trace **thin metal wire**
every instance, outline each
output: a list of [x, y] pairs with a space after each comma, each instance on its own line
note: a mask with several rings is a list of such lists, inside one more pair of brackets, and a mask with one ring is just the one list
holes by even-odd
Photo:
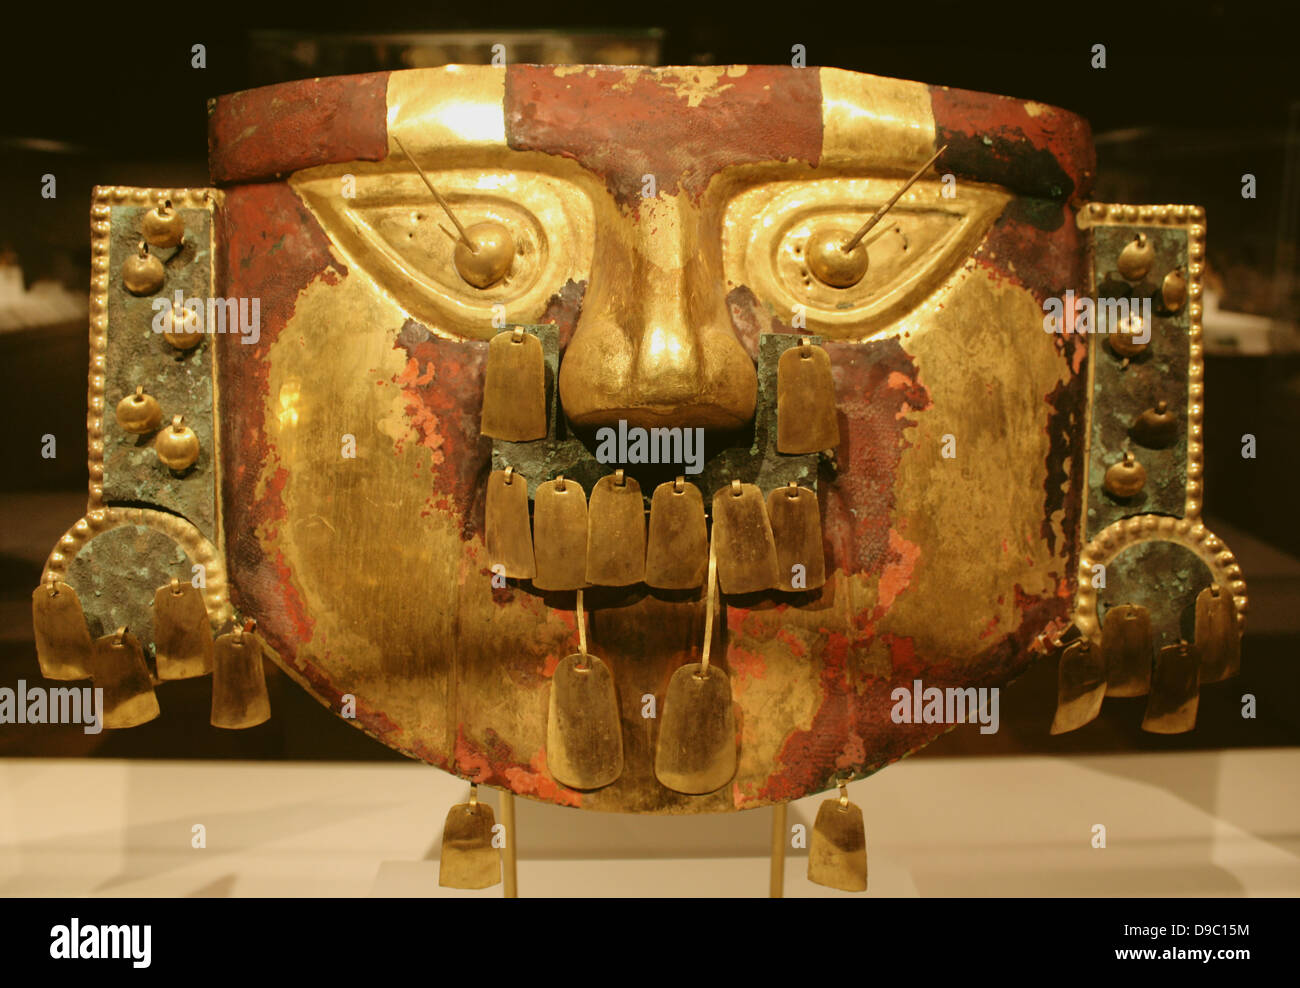
[[468, 237], [465, 229], [452, 211], [450, 207], [433, 185], [423, 170], [410, 154], [397, 136], [393, 134], [393, 140], [420, 176], [437, 202], [455, 226], [460, 236], [459, 238], [472, 253], [477, 253], [477, 248]]
[[892, 208], [902, 196], [947, 149], [948, 145], [944, 145], [923, 165], [917, 170], [886, 204], [876, 211], [858, 231], [841, 249], [845, 253], [851, 252], [865, 236]]
[[715, 541], [711, 536], [710, 544], [706, 600], [706, 614], [703, 646], [702, 650], [700, 676], [707, 677], [709, 668], [714, 615], [716, 588], [716, 574], [717, 570]]

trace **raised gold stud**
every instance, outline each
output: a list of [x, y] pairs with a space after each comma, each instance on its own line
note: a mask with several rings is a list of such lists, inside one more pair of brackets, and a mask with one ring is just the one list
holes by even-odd
[[155, 450], [160, 461], [171, 470], [179, 472], [188, 469], [197, 460], [200, 450], [199, 440], [193, 430], [183, 424], [181, 415], [175, 415], [169, 427], [160, 432], [155, 441]]
[[161, 288], [165, 277], [164, 269], [161, 261], [150, 253], [146, 241], [140, 240], [138, 253], [125, 260], [122, 266], [122, 277], [125, 287], [133, 294], [140, 296], [154, 294]]
[[116, 407], [116, 418], [119, 426], [126, 432], [139, 435], [157, 431], [161, 422], [162, 412], [158, 400], [144, 392], [143, 386], [138, 386], [134, 394], [127, 396], [120, 400]]

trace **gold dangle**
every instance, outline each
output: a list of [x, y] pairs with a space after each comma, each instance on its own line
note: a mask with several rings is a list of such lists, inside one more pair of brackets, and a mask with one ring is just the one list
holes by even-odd
[[157, 588], [154, 600], [154, 635], [158, 677], [162, 680], [188, 679], [211, 673], [213, 661], [213, 639], [208, 615], [201, 594], [194, 586], [174, 578], [170, 585]]
[[489, 342], [480, 429], [484, 436], [511, 442], [524, 442], [546, 438], [547, 429], [544, 357], [540, 340], [519, 326], [510, 331], [497, 333]]
[[813, 345], [809, 337], [803, 336], [797, 346], [785, 350], [779, 358], [777, 379], [777, 451], [786, 454], [807, 454], [835, 448], [840, 444], [835, 392], [829, 357], [824, 347]]
[[757, 486], [733, 479], [729, 487], [719, 489], [713, 496], [713, 541], [716, 551], [718, 578], [722, 592], [729, 594], [744, 594], [779, 586], [776, 549], [763, 498]]
[[535, 564], [530, 524], [526, 480], [515, 472], [513, 467], [508, 467], [503, 471], [493, 471], [488, 480], [485, 517], [485, 539], [489, 568], [503, 567], [506, 578], [531, 579], [535, 576]]
[[620, 469], [613, 474], [601, 478], [594, 487], [589, 504], [586, 575], [587, 583], [604, 586], [624, 586], [641, 582], [644, 578], [646, 554], [646, 524], [643, 498], [637, 481]]
[[818, 502], [814, 492], [790, 480], [788, 486], [774, 490], [768, 495], [766, 507], [777, 556], [777, 588], [786, 591], [813, 590], [825, 584], [825, 562]]
[[1199, 680], [1200, 656], [1198, 647], [1181, 642], [1163, 647], [1158, 654], [1152, 679], [1148, 702], [1142, 725], [1144, 731], [1163, 734], [1186, 733], [1194, 728], [1199, 704]]
[[36, 650], [42, 676], [47, 679], [63, 681], [85, 679], [91, 676], [92, 643], [82, 608], [76, 593], [68, 584], [56, 580], [54, 574], [50, 573], [47, 583], [35, 589], [32, 595], [32, 608]]
[[685, 664], [676, 670], [670, 680], [663, 704], [663, 714], [655, 755], [655, 775], [666, 788], [686, 794], [708, 794], [724, 786], [734, 777], [737, 765], [737, 742], [730, 680], [726, 672], [710, 664], [710, 657], [717, 578], [717, 551], [711, 546], [707, 581], [704, 641], [700, 662]]
[[483, 889], [501, 882], [501, 857], [492, 845], [495, 816], [491, 806], [478, 801], [478, 784], [471, 784], [469, 803], [455, 805], [449, 810], [444, 825], [439, 863], [439, 886], [460, 889]]
[[92, 657], [93, 682], [96, 689], [103, 688], [103, 728], [120, 729], [134, 727], [159, 717], [160, 710], [153, 683], [138, 639], [123, 627], [112, 633], [95, 640]]
[[542, 590], [576, 590], [580, 593], [586, 582], [588, 512], [585, 491], [577, 482], [559, 475], [556, 479], [539, 484], [534, 499], [534, 544], [535, 566], [534, 586]]
[[683, 475], [656, 487], [651, 502], [644, 580], [649, 586], [662, 589], [691, 589], [702, 585], [708, 569], [709, 541], [702, 495], [695, 485], [686, 483]]
[[229, 729], [245, 729], [260, 725], [270, 719], [270, 707], [263, 665], [265, 644], [255, 632], [256, 622], [251, 620], [244, 625], [237, 625], [234, 631], [222, 635], [214, 642], [211, 723], [215, 727]]
[[1154, 647], [1148, 611], [1145, 607], [1134, 605], [1119, 605], [1108, 610], [1103, 623], [1101, 648], [1106, 672], [1106, 696], [1133, 697], [1148, 695], [1150, 687]]
[[848, 800], [846, 781], [842, 778], [837, 780], [838, 798], [827, 799], [820, 805], [809, 842], [808, 880], [816, 884], [849, 892], [865, 891], [868, 886], [868, 869], [866, 852], [864, 819], [861, 809]]
[[1105, 696], [1107, 683], [1105, 661], [1102, 651], [1085, 637], [1070, 643], [1061, 655], [1058, 670], [1058, 705], [1050, 731], [1052, 735], [1073, 731], [1094, 720], [1099, 713]]
[[1201, 591], [1197, 598], [1195, 616], [1195, 644], [1201, 655], [1200, 683], [1212, 683], [1236, 676], [1240, 668], [1240, 637], [1238, 632], [1236, 611], [1231, 592], [1216, 584]]
[[592, 790], [611, 784], [621, 775], [623, 764], [622, 728], [615, 685], [609, 668], [600, 658], [588, 653], [582, 589], [576, 592], [576, 618], [579, 635], [579, 651], [566, 657], [557, 667], [552, 678], [549, 702], [546, 757], [549, 771], [558, 782], [575, 789]]

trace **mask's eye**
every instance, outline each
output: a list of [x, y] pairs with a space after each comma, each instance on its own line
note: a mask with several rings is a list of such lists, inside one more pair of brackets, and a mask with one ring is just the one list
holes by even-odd
[[969, 256], [1010, 197], [1000, 190], [963, 182], [952, 199], [944, 198], [938, 182], [917, 182], [851, 251], [843, 250], [872, 214], [898, 191], [898, 180], [840, 178], [811, 181], [772, 183], [747, 190], [728, 202], [722, 228], [728, 288], [745, 285], [777, 313], [787, 318], [801, 305], [807, 330], [836, 339], [859, 339], [898, 320], [941, 284]]
[[[343, 166], [333, 165], [297, 173], [290, 181], [351, 265], [363, 271], [415, 318], [439, 334], [482, 339], [493, 335], [499, 306], [504, 305], [507, 322], [540, 322], [550, 301], [568, 280], [584, 280], [591, 268], [592, 210], [588, 195], [561, 178], [524, 170], [476, 169], [427, 169], [428, 176], [457, 218], [455, 226], [414, 170], [395, 171], [360, 162]], [[353, 196], [339, 194], [345, 177], [355, 184]]]

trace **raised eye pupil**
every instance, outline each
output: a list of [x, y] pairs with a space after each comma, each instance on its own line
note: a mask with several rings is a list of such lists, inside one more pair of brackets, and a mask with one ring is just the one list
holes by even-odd
[[464, 241], [458, 239], [454, 253], [454, 263], [459, 274], [469, 284], [480, 289], [488, 288], [504, 279], [509, 273], [516, 250], [515, 240], [508, 229], [500, 223], [493, 220], [470, 225], [465, 231], [465, 235], [474, 247], [473, 251]]
[[807, 244], [807, 261], [809, 270], [822, 283], [834, 288], [849, 288], [860, 282], [868, 269], [869, 259], [865, 244], [860, 242], [849, 252], [842, 249], [852, 236], [853, 232], [834, 228], [823, 228], [813, 233]]

